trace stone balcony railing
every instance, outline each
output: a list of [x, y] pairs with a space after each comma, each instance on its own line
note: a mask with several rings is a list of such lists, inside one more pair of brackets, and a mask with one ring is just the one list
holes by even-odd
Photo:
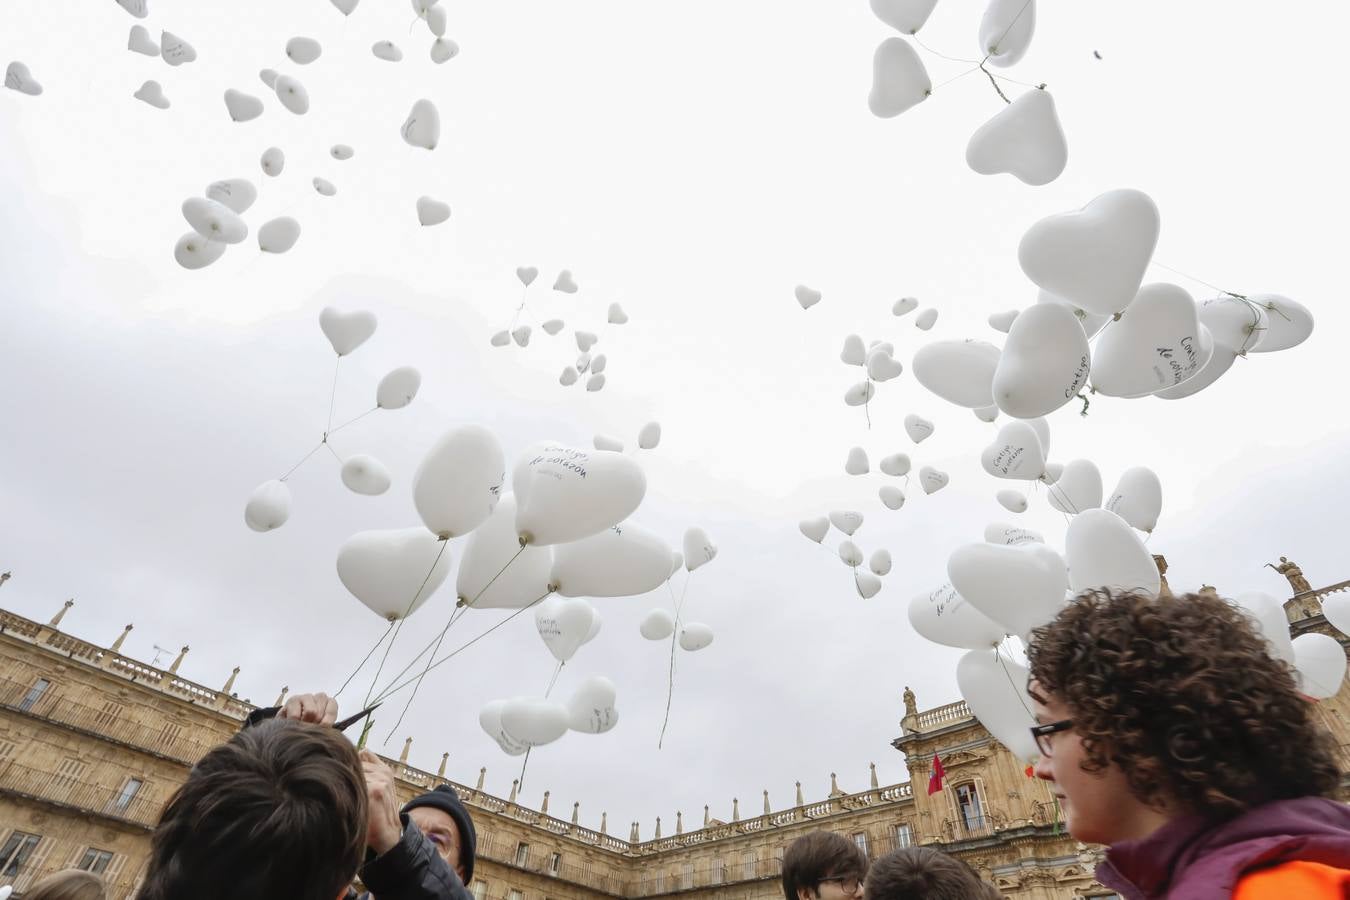
[[967, 703], [964, 700], [920, 712], [914, 719], [916, 729], [921, 732], [932, 730], [962, 721], [971, 719], [973, 715]]
[[122, 788], [93, 784], [59, 774], [37, 770], [15, 763], [0, 765], [0, 792], [11, 793], [35, 800], [76, 809], [86, 814], [144, 827], [148, 832], [158, 820], [163, 801], [136, 795], [125, 796]]

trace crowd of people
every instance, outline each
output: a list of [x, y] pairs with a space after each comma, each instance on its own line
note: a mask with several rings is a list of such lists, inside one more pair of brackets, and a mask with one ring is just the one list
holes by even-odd
[[[1157, 598], [1100, 589], [1081, 594], [1029, 639], [1030, 697], [1038, 724], [1031, 730], [1041, 753], [1032, 771], [1056, 797], [1071, 836], [1107, 847], [1096, 878], [1126, 900], [1262, 900], [1350, 898], [1350, 807], [1335, 799], [1342, 777], [1335, 746], [1286, 664], [1270, 654], [1258, 628], [1238, 606], [1209, 594]], [[237, 735], [202, 758], [162, 811], [139, 900], [469, 900], [476, 852], [475, 823], [453, 788], [443, 785], [398, 806], [394, 773], [375, 755], [357, 748], [336, 729], [337, 703], [323, 694], [293, 696], [284, 707], [256, 711]], [[816, 830], [788, 845], [781, 863], [784, 900], [944, 900], [997, 898], [1000, 893], [962, 861], [930, 847], [900, 848], [871, 863], [852, 839]], [[104, 900], [104, 888], [98, 876], [67, 870], [28, 889], [23, 900]]]

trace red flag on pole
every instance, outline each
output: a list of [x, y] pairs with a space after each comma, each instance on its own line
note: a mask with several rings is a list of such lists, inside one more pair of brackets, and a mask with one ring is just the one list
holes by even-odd
[[935, 754], [930, 772], [930, 777], [928, 787], [928, 794], [931, 795], [943, 789], [943, 780], [945, 776], [945, 772], [939, 755]]

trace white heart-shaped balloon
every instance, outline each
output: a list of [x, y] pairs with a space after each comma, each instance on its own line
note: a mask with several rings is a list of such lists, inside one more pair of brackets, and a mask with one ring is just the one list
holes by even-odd
[[1088, 509], [1074, 517], [1067, 529], [1065, 539], [1065, 557], [1068, 564], [1070, 589], [1076, 594], [1092, 589], [1105, 587], [1140, 592], [1155, 597], [1160, 587], [1160, 575], [1154, 559], [1133, 529], [1116, 514], [1103, 509]]
[[812, 289], [803, 285], [797, 285], [793, 291], [797, 301], [803, 309], [808, 309], [820, 301], [822, 296], [820, 292]]
[[429, 196], [423, 195], [417, 200], [416, 209], [419, 222], [423, 226], [433, 226], [444, 222], [451, 217], [451, 209], [447, 203], [435, 199]]
[[259, 78], [269, 89], [275, 91], [276, 80], [280, 76], [276, 70], [269, 68], [264, 68], [259, 71]]
[[616, 708], [616, 689], [612, 681], [602, 676], [590, 676], [578, 685], [568, 703], [570, 729], [581, 733], [600, 734], [610, 731], [618, 722], [618, 712]]
[[1232, 296], [1221, 296], [1205, 300], [1199, 307], [1199, 321], [1208, 329], [1217, 347], [1230, 350], [1238, 354], [1244, 354], [1258, 346], [1268, 329], [1269, 317], [1267, 310], [1255, 302]]
[[1004, 334], [1008, 333], [1013, 323], [1021, 311], [1017, 309], [1011, 309], [995, 313], [990, 315], [987, 320], [990, 327]]
[[1045, 475], [1041, 478], [1042, 482], [1048, 485], [1053, 485], [1058, 481], [1062, 474], [1065, 464], [1053, 462], [1047, 462]]
[[550, 596], [535, 607], [534, 619], [536, 628], [546, 647], [557, 661], [568, 662], [585, 640], [595, 617], [595, 610], [586, 600], [574, 597]]
[[[569, 366], [564, 369], [559, 378], [560, 384], [565, 386], [569, 386], [577, 382], [579, 375], [578, 370], [574, 367]], [[509, 343], [509, 336], [507, 341], [502, 344]], [[502, 334], [506, 334], [504, 331]]]
[[1350, 634], [1350, 592], [1341, 592], [1322, 598], [1321, 603], [1324, 616], [1331, 625], [1343, 634]]
[[929, 466], [925, 466], [920, 469], [919, 480], [926, 494], [930, 495], [944, 488], [949, 482], [949, 475], [945, 472], [941, 471]]
[[1177, 285], [1154, 283], [1141, 288], [1135, 300], [1112, 326], [1104, 330], [1098, 340], [1092, 362], [1091, 383], [1096, 392], [1110, 396], [1133, 398], [1176, 387], [1199, 372], [1213, 352], [1213, 340], [1199, 323], [1196, 306], [1188, 293]]
[[883, 382], [891, 380], [903, 373], [903, 365], [892, 357], [892, 352], [883, 347], [879, 347], [869, 351], [866, 361], [866, 366], [869, 378], [878, 382]]
[[596, 450], [608, 451], [612, 452], [621, 453], [624, 451], [624, 443], [616, 438], [606, 435], [596, 434], [593, 439], [593, 445]]
[[1301, 694], [1314, 699], [1330, 699], [1338, 694], [1346, 673], [1347, 661], [1344, 649], [1336, 638], [1325, 634], [1308, 632], [1293, 639], [1292, 646], [1295, 658], [1294, 666]]
[[881, 21], [905, 34], [911, 35], [916, 33], [928, 19], [938, 0], [870, 0], [870, 5], [873, 12]]
[[1180, 399], [1191, 396], [1210, 386], [1229, 370], [1239, 357], [1237, 353], [1216, 345], [1208, 361], [1197, 373], [1176, 387], [1156, 392], [1153, 396], [1168, 400]]
[[894, 117], [923, 101], [932, 93], [932, 82], [922, 62], [913, 48], [903, 38], [894, 37], [883, 40], [874, 53], [872, 86], [868, 98], [869, 109], [874, 115], [884, 118]]
[[892, 560], [891, 555], [887, 549], [877, 549], [872, 555], [869, 560], [869, 567], [874, 575], [881, 576], [885, 576], [891, 571], [892, 565]]
[[320, 177], [314, 177], [312, 181], [314, 188], [320, 195], [330, 197], [335, 195], [337, 191], [336, 187], [332, 182]]
[[1040, 440], [1034, 428], [1025, 421], [1015, 420], [1003, 426], [999, 431], [993, 443], [987, 446], [982, 453], [981, 462], [986, 472], [998, 478], [1033, 481], [1039, 479], [1044, 473], [1046, 463]]
[[879, 465], [880, 470], [888, 476], [899, 477], [908, 474], [911, 468], [911, 461], [908, 455], [901, 453], [895, 453], [887, 456], [882, 459]]
[[1000, 357], [999, 348], [986, 342], [971, 340], [950, 340], [931, 343], [921, 348], [913, 357], [912, 370], [916, 379], [931, 392], [951, 403], [969, 408], [987, 407], [994, 404], [992, 382]]
[[329, 341], [337, 355], [342, 356], [350, 354], [368, 339], [376, 331], [377, 321], [373, 313], [363, 310], [343, 313], [332, 307], [324, 307], [319, 317], [320, 328]]
[[883, 485], [878, 490], [878, 496], [884, 506], [891, 510], [898, 510], [902, 508], [905, 502], [905, 496], [901, 489], [892, 485]]
[[565, 322], [560, 319], [551, 319], [544, 322], [541, 327], [548, 335], [553, 336], [559, 333], [565, 326]]
[[865, 571], [856, 571], [854, 575], [855, 581], [855, 587], [860, 597], [864, 599], [870, 599], [880, 591], [883, 585], [881, 579], [872, 573]]
[[240, 243], [247, 237], [248, 229], [244, 221], [225, 205], [205, 197], [192, 197], [182, 203], [182, 212], [188, 223], [200, 234], [209, 240], [229, 244]]
[[659, 587], [668, 580], [672, 549], [657, 535], [631, 523], [625, 522], [587, 537], [555, 546], [550, 581], [558, 593], [565, 596], [623, 597], [641, 595]]
[[1034, 33], [1035, 19], [1035, 0], [990, 0], [980, 24], [979, 35], [980, 51], [991, 64], [1003, 67], [1012, 66], [1022, 58], [1028, 48]]
[[591, 332], [585, 331], [576, 331], [574, 336], [579, 350], [584, 353], [589, 351], [598, 341], [598, 336]]
[[340, 474], [344, 485], [356, 493], [366, 495], [380, 495], [387, 491], [391, 483], [391, 479], [388, 470], [375, 458], [365, 454], [357, 454], [350, 457], [343, 463]]
[[698, 651], [707, 647], [713, 642], [714, 636], [712, 629], [704, 623], [690, 622], [681, 629], [679, 640], [681, 648], [690, 652]]
[[128, 41], [128, 50], [149, 56], [156, 57], [160, 55], [159, 45], [154, 41], [145, 27], [140, 25], [133, 25], [130, 30]]
[[501, 446], [493, 433], [481, 425], [469, 424], [450, 429], [433, 444], [420, 463], [413, 479], [413, 500], [419, 516], [432, 534], [445, 539], [461, 536], [474, 530], [488, 518], [500, 500], [504, 478], [504, 458]]
[[870, 469], [868, 457], [864, 449], [856, 446], [849, 450], [844, 469], [847, 474], [856, 476], [868, 473]]
[[607, 321], [609, 324], [620, 325], [626, 324], [629, 320], [628, 316], [620, 304], [616, 302], [609, 305], [607, 312]]
[[984, 533], [984, 538], [987, 543], [1009, 546], [1024, 546], [1030, 544], [1045, 544], [1044, 537], [1039, 533], [1033, 530], [1000, 522], [994, 522], [986, 526]]
[[1013, 417], [1026, 418], [1044, 416], [1071, 401], [1085, 386], [1091, 366], [1091, 352], [1087, 338], [1077, 319], [1067, 307], [1059, 304], [1035, 304], [1027, 309], [1013, 322], [993, 376], [992, 393], [998, 408]]
[[348, 538], [339, 549], [336, 563], [338, 576], [350, 593], [380, 617], [392, 621], [407, 617], [417, 610], [444, 582], [450, 570], [450, 554], [444, 543], [422, 527], [365, 531]]
[[400, 48], [391, 41], [387, 40], [382, 40], [373, 44], [371, 49], [374, 56], [382, 60], [392, 62], [397, 62], [401, 61], [403, 57], [403, 53]]
[[1148, 467], [1131, 467], [1122, 474], [1116, 487], [1103, 507], [1118, 515], [1134, 528], [1151, 533], [1155, 527], [1161, 511], [1162, 499], [1161, 483], [1157, 475]]
[[539, 271], [537, 267], [530, 266], [528, 267], [516, 267], [516, 275], [523, 285], [529, 287], [537, 277]]
[[914, 595], [909, 602], [907, 615], [912, 627], [924, 638], [945, 646], [968, 649], [993, 647], [1004, 639], [1005, 629], [971, 605], [948, 583], [931, 591]]
[[445, 6], [437, 5], [428, 9], [425, 15], [429, 31], [438, 38], [443, 37], [447, 29], [448, 23], [448, 14]]
[[303, 115], [308, 112], [310, 103], [307, 91], [299, 80], [290, 75], [281, 75], [276, 78], [274, 88], [278, 99], [287, 110], [297, 115]]
[[516, 503], [513, 494], [508, 493], [503, 496], [486, 521], [471, 533], [465, 547], [457, 575], [456, 592], [458, 600], [475, 609], [493, 608], [522, 609], [546, 596], [550, 592], [549, 583], [553, 557], [549, 549], [529, 546], [521, 548], [515, 527]]
[[947, 570], [952, 585], [968, 602], [1012, 633], [1026, 635], [1033, 629], [1051, 620], [1063, 605], [1069, 582], [1064, 561], [1058, 553], [1042, 544], [1033, 543], [1019, 547], [980, 542], [962, 546], [949, 556]]
[[175, 246], [174, 253], [175, 260], [186, 269], [193, 270], [203, 268], [217, 261], [224, 253], [227, 247], [225, 243], [207, 239], [194, 230], [180, 237]]
[[830, 525], [829, 518], [824, 516], [814, 519], [804, 519], [799, 522], [799, 531], [806, 537], [816, 543], [821, 543], [828, 532]]
[[828, 520], [838, 530], [849, 536], [854, 535], [864, 522], [863, 514], [857, 511], [845, 510], [838, 510], [828, 513]]
[[605, 383], [607, 377], [603, 374], [594, 373], [587, 379], [586, 388], [587, 392], [595, 392], [601, 390]]
[[982, 726], [1020, 760], [1029, 761], [1039, 757], [1040, 753], [1029, 731], [1036, 723], [1027, 694], [1029, 675], [1027, 668], [999, 654], [997, 650], [973, 650], [961, 657], [957, 667], [957, 680], [961, 695]]
[[642, 637], [648, 640], [657, 641], [668, 639], [673, 635], [675, 627], [674, 617], [669, 611], [662, 608], [658, 608], [650, 611], [643, 619], [640, 624], [639, 630]]
[[307, 65], [317, 60], [322, 55], [322, 48], [319, 42], [315, 39], [303, 36], [298, 36], [290, 39], [285, 46], [285, 53], [293, 62], [299, 65]]
[[260, 158], [260, 166], [266, 175], [273, 177], [279, 176], [283, 171], [285, 163], [284, 151], [277, 147], [269, 147]]
[[996, 498], [999, 503], [1007, 510], [1015, 513], [1021, 513], [1026, 511], [1028, 507], [1028, 502], [1025, 495], [1022, 492], [1014, 490], [1002, 490], [997, 493]]
[[972, 411], [976, 418], [983, 422], [992, 423], [998, 418], [1000, 411], [997, 405], [984, 407], [973, 409]]
[[252, 206], [257, 197], [257, 189], [249, 180], [241, 178], [237, 178], [212, 182], [207, 188], [205, 193], [207, 198], [225, 206], [233, 212], [242, 215]]
[[895, 301], [892, 307], [892, 314], [896, 316], [903, 316], [918, 308], [918, 300], [913, 297], [905, 297]]
[[420, 372], [415, 367], [405, 366], [392, 370], [384, 376], [378, 384], [376, 396], [378, 408], [389, 410], [399, 409], [408, 406], [416, 396], [421, 384]]
[[1302, 304], [1277, 294], [1252, 294], [1249, 299], [1267, 311], [1267, 331], [1258, 345], [1251, 349], [1255, 352], [1272, 352], [1298, 346], [1310, 336], [1314, 327], [1314, 320], [1310, 311]]
[[159, 82], [152, 80], [146, 80], [138, 90], [134, 92], [133, 97], [159, 109], [166, 109], [170, 108], [170, 102], [163, 92], [162, 87]]
[[850, 334], [845, 338], [840, 355], [841, 361], [848, 365], [859, 366], [865, 365], [867, 350], [861, 337], [856, 334]]
[[514, 342], [519, 346], [523, 347], [528, 346], [532, 330], [531, 326], [527, 325], [521, 325], [511, 331], [511, 336]]
[[429, 99], [419, 99], [413, 106], [401, 129], [401, 133], [405, 142], [412, 146], [434, 151], [439, 141], [440, 131], [440, 118], [436, 107]]
[[148, 15], [147, 0], [117, 0], [118, 5], [129, 13], [137, 18], [144, 18]]
[[593, 359], [590, 365], [590, 370], [593, 375], [598, 375], [604, 372], [607, 365], [607, 357], [603, 354], [596, 354]]
[[868, 403], [875, 395], [875, 385], [869, 380], [855, 384], [846, 391], [844, 398], [846, 405], [853, 407], [862, 406]]
[[160, 43], [162, 59], [171, 66], [177, 66], [195, 61], [197, 57], [195, 49], [185, 40], [167, 31], [162, 31]]
[[1099, 469], [1091, 460], [1076, 459], [1064, 464], [1057, 479], [1051, 484], [1047, 492], [1048, 501], [1053, 508], [1072, 516], [1101, 506], [1103, 495], [1103, 484]]
[[359, 0], [330, 0], [333, 6], [339, 10], [345, 16], [349, 16], [354, 10], [358, 4]]
[[1093, 313], [1110, 315], [1125, 309], [1135, 297], [1154, 250], [1160, 227], [1160, 215], [1150, 196], [1133, 189], [1119, 189], [1102, 194], [1077, 211], [1050, 215], [1031, 226], [1021, 239], [1017, 256], [1024, 272], [1035, 284], [1062, 300]]
[[912, 441], [917, 444], [923, 441], [933, 434], [935, 427], [931, 421], [914, 414], [907, 414], [904, 420], [904, 429]]
[[[503, 700], [494, 700], [484, 706], [479, 715], [480, 726], [501, 748], [504, 752], [511, 756], [521, 756], [529, 750], [529, 746], [507, 732], [501, 722], [501, 713], [509, 701]], [[346, 0], [354, 7], [356, 0]], [[344, 0], [332, 0], [336, 5]]]
[[1009, 173], [1026, 184], [1037, 186], [1052, 183], [1063, 171], [1067, 162], [1067, 143], [1050, 93], [1043, 89], [1029, 90], [982, 125], [971, 137], [967, 147], [966, 160], [969, 167], [979, 174]]
[[290, 512], [291, 494], [287, 485], [281, 480], [270, 480], [259, 485], [250, 495], [245, 507], [245, 522], [254, 531], [264, 532], [280, 527], [287, 521]]
[[698, 527], [692, 527], [687, 529], [683, 537], [683, 554], [687, 571], [692, 572], [711, 561], [717, 556], [718, 550], [703, 529]]
[[560, 271], [553, 285], [553, 290], [565, 293], [572, 294], [576, 293], [579, 289], [577, 284], [571, 271], [566, 269]]
[[1270, 655], [1287, 663], [1292, 667], [1296, 667], [1297, 659], [1291, 639], [1288, 619], [1282, 601], [1264, 592], [1242, 592], [1235, 599], [1236, 604], [1250, 614], [1254, 622], [1256, 632], [1268, 642]]
[[846, 540], [841, 542], [838, 548], [838, 554], [842, 562], [847, 566], [851, 568], [855, 568], [863, 564], [864, 558], [863, 552], [855, 543], [849, 540]]
[[661, 426], [659, 422], [653, 421], [643, 426], [638, 435], [638, 445], [640, 449], [648, 450], [654, 449], [659, 445], [661, 438]]
[[1075, 317], [1084, 332], [1086, 337], [1090, 339], [1099, 332], [1109, 322], [1113, 319], [1113, 314], [1101, 314], [1089, 312], [1074, 304], [1064, 300], [1045, 290], [1039, 290], [1037, 304], [1054, 304], [1062, 306], [1069, 310]]
[[294, 218], [286, 216], [270, 220], [260, 227], [258, 233], [259, 248], [264, 252], [275, 253], [285, 253], [295, 245], [300, 234], [300, 225]]
[[931, 330], [938, 318], [938, 310], [935, 308], [929, 308], [922, 311], [916, 316], [915, 323], [916, 328], [925, 331]]
[[568, 730], [570, 718], [568, 708], [561, 703], [537, 698], [513, 698], [502, 707], [500, 715], [503, 729], [528, 747], [537, 747], [551, 743], [564, 735]]

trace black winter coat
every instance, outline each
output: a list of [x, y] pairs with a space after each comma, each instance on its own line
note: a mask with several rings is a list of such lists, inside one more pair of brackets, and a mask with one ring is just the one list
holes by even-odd
[[463, 884], [459, 876], [436, 851], [435, 845], [403, 814], [404, 831], [400, 842], [384, 854], [377, 856], [368, 850], [366, 860], [359, 871], [359, 877], [369, 892], [358, 895], [354, 889], [349, 891], [346, 900], [472, 900], [472, 896]]

